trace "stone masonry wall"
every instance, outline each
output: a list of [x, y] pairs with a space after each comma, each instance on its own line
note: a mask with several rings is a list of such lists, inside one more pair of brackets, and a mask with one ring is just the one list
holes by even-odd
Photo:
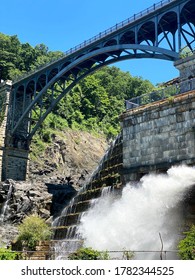
[[186, 164], [191, 165], [195, 164], [195, 91], [192, 91], [185, 94], [178, 95], [173, 99], [169, 99], [144, 106], [128, 111], [121, 116], [121, 118], [123, 129], [123, 156], [124, 178], [125, 181], [136, 180], [146, 173], [157, 170], [164, 171], [174, 164]]
[[[2, 177], [2, 165], [5, 142], [6, 127], [7, 121], [8, 108], [9, 102], [9, 95], [11, 87], [11, 81], [7, 81], [0, 84], [0, 94], [2, 98], [5, 102], [3, 105], [5, 106], [4, 118], [2, 123], [0, 125], [0, 181]], [[0, 108], [1, 111], [3, 109], [1, 108]]]
[[14, 147], [9, 140], [9, 133], [6, 132], [7, 127], [8, 111], [10, 96], [11, 89], [12, 85], [12, 81], [7, 81], [0, 84], [0, 94], [3, 98], [4, 102], [5, 110], [3, 122], [0, 125], [0, 180], [12, 179], [15, 180], [25, 180], [28, 174], [28, 162], [29, 150], [23, 148], [22, 143], [18, 142], [18, 143], [17, 147]]
[[177, 60], [174, 64], [175, 67], [179, 70], [180, 74], [180, 89], [181, 93], [183, 93], [195, 89], [195, 54], [192, 55], [183, 59]]
[[28, 175], [29, 154], [29, 151], [27, 150], [10, 147], [6, 147], [4, 151], [3, 162], [2, 175], [2, 179], [3, 181], [7, 179], [12, 179], [17, 181], [18, 180], [25, 181]]

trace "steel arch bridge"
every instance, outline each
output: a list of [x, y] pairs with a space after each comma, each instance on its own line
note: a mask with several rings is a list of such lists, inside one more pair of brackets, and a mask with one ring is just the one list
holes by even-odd
[[7, 129], [12, 146], [17, 148], [17, 144], [19, 140], [29, 144], [33, 136], [44, 120], [58, 102], [82, 79], [93, 72], [104, 66], [115, 62], [129, 59], [148, 58], [162, 59], [176, 62], [183, 47], [187, 47], [193, 52], [195, 45], [195, 0], [164, 0], [120, 23], [75, 47], [66, 52], [62, 58], [47, 65], [14, 81], [12, 86], [7, 124]]

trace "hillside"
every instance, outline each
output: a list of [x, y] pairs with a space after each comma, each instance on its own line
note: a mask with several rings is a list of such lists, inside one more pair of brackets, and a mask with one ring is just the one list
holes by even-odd
[[97, 166], [99, 161], [104, 154], [108, 146], [105, 136], [101, 135], [97, 136], [91, 133], [83, 131], [68, 129], [61, 131], [56, 131], [51, 135], [52, 139], [50, 143], [42, 143], [42, 145], [37, 146], [36, 140], [33, 141], [31, 148], [32, 150], [30, 158], [31, 158], [29, 168], [29, 180], [40, 180], [44, 182], [57, 183], [71, 181], [74, 187], [77, 189], [81, 186], [84, 180], [86, 180]]

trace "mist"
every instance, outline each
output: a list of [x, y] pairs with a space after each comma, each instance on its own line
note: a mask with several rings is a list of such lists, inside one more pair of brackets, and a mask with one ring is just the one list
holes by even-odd
[[[186, 195], [195, 182], [195, 168], [184, 166], [170, 168], [167, 173], [158, 175], [152, 174], [144, 176], [137, 184], [127, 184], [124, 188], [120, 197], [116, 197], [113, 192], [103, 192], [101, 197], [93, 201], [89, 210], [82, 216], [80, 224], [77, 231], [84, 240], [84, 246], [98, 250], [106, 250], [110, 251], [115, 250], [148, 251], [162, 250], [162, 242], [163, 244], [163, 250], [176, 250], [177, 244], [182, 232], [184, 224], [182, 203]], [[149, 253], [137, 253], [134, 258], [149, 259], [157, 259], [156, 253]], [[168, 258], [177, 258], [174, 253]], [[161, 235], [162, 241], [160, 240]]]

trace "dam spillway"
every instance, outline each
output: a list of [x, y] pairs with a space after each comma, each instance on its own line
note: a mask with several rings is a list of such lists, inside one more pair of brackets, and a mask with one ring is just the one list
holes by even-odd
[[[133, 109], [126, 112], [120, 118], [122, 125], [122, 132], [112, 144], [87, 184], [73, 199], [68, 207], [64, 209], [60, 217], [54, 222], [54, 239], [61, 241], [67, 239], [69, 246], [63, 250], [72, 250], [72, 241], [77, 240], [75, 249], [81, 245], [78, 234], [78, 226], [83, 217], [83, 214], [91, 207], [93, 200], [99, 198], [106, 187], [112, 187], [115, 197], [120, 197], [127, 182], [135, 184], [145, 175], [151, 173], [159, 174], [164, 173], [173, 166], [183, 165], [188, 166], [194, 166], [195, 160], [195, 99], [195, 90], [176, 96], [170, 100], [168, 99], [156, 102]], [[194, 199], [194, 192], [192, 189], [190, 196], [183, 196], [184, 204], [188, 200], [186, 209], [182, 206], [182, 215], [186, 220], [185, 225], [195, 222]]]

